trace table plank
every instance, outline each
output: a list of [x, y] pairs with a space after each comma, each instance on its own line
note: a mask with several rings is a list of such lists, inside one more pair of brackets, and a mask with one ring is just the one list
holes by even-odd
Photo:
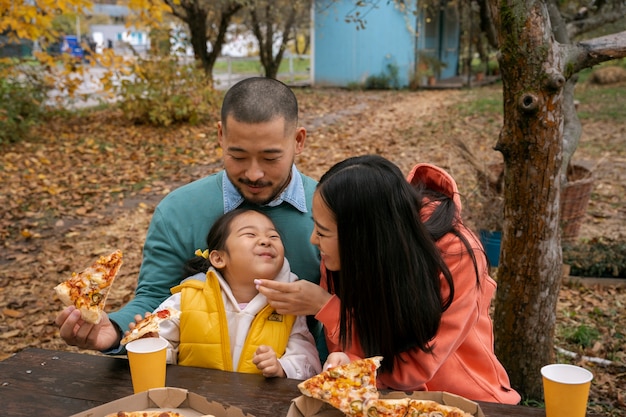
[[11, 386], [0, 387], [0, 403], [3, 416], [18, 417], [32, 417], [36, 416], [55, 417], [65, 417], [101, 405], [100, 401], [97, 402], [40, 393], [22, 390]]
[[[103, 356], [30, 348], [0, 362], [0, 402], [5, 416], [36, 416], [59, 417], [66, 416], [133, 394], [127, 359]], [[292, 399], [300, 395], [296, 380], [281, 378], [267, 379], [261, 376], [190, 367], [167, 365], [167, 386], [183, 388], [220, 403], [241, 408], [244, 412], [259, 417], [278, 417], [286, 415]], [[545, 417], [544, 409], [479, 402], [486, 417], [506, 416], [521, 417]]]

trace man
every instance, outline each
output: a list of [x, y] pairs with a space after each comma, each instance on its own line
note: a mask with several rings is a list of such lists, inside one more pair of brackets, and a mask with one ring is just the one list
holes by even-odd
[[[311, 216], [311, 203], [316, 181], [299, 173], [294, 164], [295, 156], [302, 152], [306, 138], [306, 130], [298, 125], [298, 105], [296, 97], [286, 85], [273, 79], [256, 77], [243, 80], [229, 89], [224, 98], [218, 130], [218, 141], [223, 151], [224, 170], [186, 185], [172, 192], [158, 204], [150, 224], [143, 250], [143, 258], [134, 299], [118, 311], [103, 315], [99, 324], [93, 325], [82, 321], [78, 310], [71, 306], [63, 310], [54, 321], [60, 328], [60, 336], [70, 345], [112, 353], [119, 353], [121, 337], [135, 317], [152, 311], [170, 295], [170, 288], [177, 286], [183, 277], [183, 265], [194, 253], [196, 249], [205, 249], [207, 232], [219, 216], [238, 207], [253, 206], [268, 214], [279, 229], [292, 270], [301, 279], [319, 283], [319, 251], [308, 241], [313, 228]], [[323, 362], [325, 355], [325, 344], [322, 333], [314, 322], [309, 322]]]

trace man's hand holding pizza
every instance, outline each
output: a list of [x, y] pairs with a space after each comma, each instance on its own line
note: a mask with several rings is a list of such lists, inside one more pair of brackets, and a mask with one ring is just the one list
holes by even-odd
[[104, 310], [107, 298], [115, 278], [122, 264], [122, 253], [119, 249], [109, 254], [101, 256], [90, 265], [78, 273], [74, 272], [64, 281], [55, 286], [54, 290], [58, 298], [67, 307], [55, 318], [55, 323], [60, 329], [60, 335], [66, 343], [80, 348], [104, 351], [118, 346], [121, 338], [121, 332], [115, 324], [111, 322]]
[[60, 336], [68, 345], [75, 346], [84, 349], [89, 349], [101, 351], [107, 350], [118, 346], [121, 338], [121, 335], [116, 325], [109, 320], [108, 316], [105, 312], [101, 312], [101, 318], [98, 324], [94, 324], [86, 322], [81, 318], [81, 312], [74, 305], [66, 307], [56, 318], [55, 323], [60, 329]]

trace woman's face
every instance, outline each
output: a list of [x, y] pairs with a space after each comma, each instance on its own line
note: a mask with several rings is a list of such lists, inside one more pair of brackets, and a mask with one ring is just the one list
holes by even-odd
[[340, 271], [340, 261], [338, 241], [337, 224], [333, 213], [328, 207], [317, 191], [313, 195], [312, 210], [314, 224], [314, 228], [310, 239], [311, 243], [315, 245], [319, 248], [322, 259], [327, 269], [331, 271]]

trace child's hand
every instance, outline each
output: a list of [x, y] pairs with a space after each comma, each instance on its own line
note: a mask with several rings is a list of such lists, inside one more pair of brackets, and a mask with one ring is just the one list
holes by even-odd
[[266, 377], [285, 377], [284, 371], [278, 359], [276, 354], [270, 346], [260, 345], [257, 349], [253, 357], [252, 361], [262, 373]]
[[[151, 312], [146, 312], [143, 318], [140, 314], [136, 314], [134, 317], [135, 323], [132, 322], [128, 324], [129, 330], [125, 331], [123, 337], [130, 335], [135, 328], [140, 322], [146, 318], [151, 316]], [[139, 338], [158, 337], [160, 337], [159, 336], [158, 332], [149, 332]]]

